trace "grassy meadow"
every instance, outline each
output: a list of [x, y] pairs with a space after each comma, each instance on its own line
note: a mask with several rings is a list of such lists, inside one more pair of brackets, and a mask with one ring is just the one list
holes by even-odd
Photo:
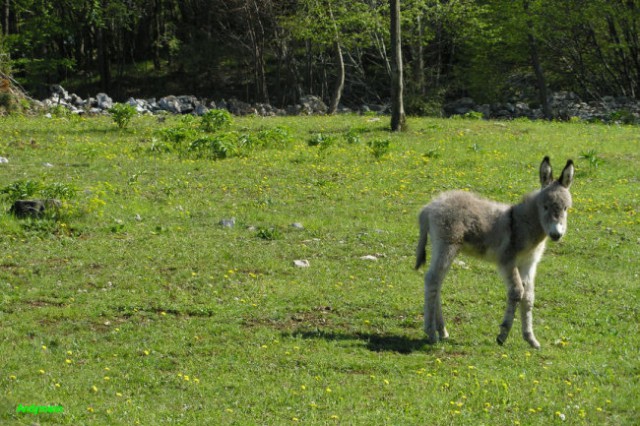
[[[239, 425], [326, 424], [361, 425], [634, 425], [640, 416], [640, 290], [640, 132], [638, 127], [579, 123], [410, 118], [408, 132], [389, 134], [387, 117], [359, 116], [264, 118], [250, 117], [206, 125], [194, 118], [135, 117], [125, 128], [118, 128], [109, 117], [79, 118], [58, 114], [53, 117], [0, 117], [0, 170], [0, 424], [134, 425], [181, 424]], [[577, 163], [568, 233], [560, 243], [550, 243], [538, 270], [534, 329], [543, 348], [535, 352], [521, 339], [519, 314], [510, 337], [502, 348], [494, 342], [504, 310], [505, 291], [493, 265], [461, 255], [443, 285], [443, 309], [451, 339], [433, 346], [425, 345], [422, 329], [423, 272], [413, 271], [418, 212], [436, 193], [461, 187], [510, 204], [538, 186], [538, 165], [549, 154], [557, 175], [569, 157]], [[40, 219], [19, 219], [7, 213], [14, 199], [25, 198], [60, 198], [63, 206]], [[63, 413], [18, 413], [20, 406], [62, 406]], [[309, 267], [295, 267], [295, 260], [307, 260]]]

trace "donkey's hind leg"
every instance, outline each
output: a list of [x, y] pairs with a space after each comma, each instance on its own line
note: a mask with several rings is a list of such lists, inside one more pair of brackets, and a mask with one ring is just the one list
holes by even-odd
[[441, 339], [445, 339], [449, 336], [445, 327], [441, 304], [441, 289], [444, 278], [448, 271], [455, 256], [459, 250], [459, 246], [449, 245], [436, 239], [432, 239], [432, 255], [429, 269], [425, 275], [425, 293], [424, 316], [424, 329], [429, 343], [434, 343], [438, 341], [438, 335]]
[[500, 326], [500, 332], [496, 339], [498, 344], [503, 345], [509, 334], [513, 324], [516, 309], [518, 304], [522, 299], [524, 290], [518, 269], [514, 266], [500, 266], [500, 272], [505, 282], [507, 289], [507, 303], [503, 320]]

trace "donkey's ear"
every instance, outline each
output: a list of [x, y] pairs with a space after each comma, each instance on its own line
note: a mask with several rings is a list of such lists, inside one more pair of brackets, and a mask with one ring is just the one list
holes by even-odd
[[559, 179], [558, 180], [561, 185], [566, 188], [569, 188], [573, 181], [574, 175], [574, 165], [572, 160], [568, 160], [563, 170]]
[[542, 188], [544, 188], [550, 184], [553, 180], [552, 173], [552, 169], [550, 164], [550, 160], [548, 156], [545, 156], [540, 166], [539, 172], [540, 178], [540, 183]]

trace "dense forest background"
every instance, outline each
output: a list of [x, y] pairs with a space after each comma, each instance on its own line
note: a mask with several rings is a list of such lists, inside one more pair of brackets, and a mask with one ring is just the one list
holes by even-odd
[[[294, 103], [304, 94], [315, 94], [329, 102], [343, 74], [342, 104], [353, 107], [368, 102], [386, 102], [389, 97], [390, 66], [389, 0], [0, 0], [0, 72], [13, 75], [33, 96], [45, 96], [49, 84], [60, 84], [84, 97], [103, 90], [115, 98], [164, 96], [170, 94], [190, 94], [211, 99], [232, 98], [281, 106]], [[609, 95], [640, 99], [640, 1], [618, 0], [402, 0], [401, 7], [406, 109], [411, 113], [428, 113], [429, 108], [451, 98], [469, 96], [480, 102], [492, 102], [518, 96], [544, 101], [545, 91], [571, 90], [586, 100]]]

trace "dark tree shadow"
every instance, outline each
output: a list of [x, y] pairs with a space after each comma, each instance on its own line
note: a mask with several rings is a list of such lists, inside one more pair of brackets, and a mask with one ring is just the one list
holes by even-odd
[[395, 352], [401, 354], [410, 354], [416, 351], [426, 352], [430, 352], [436, 347], [433, 345], [429, 345], [424, 338], [418, 339], [404, 336], [385, 334], [378, 334], [357, 332], [351, 333], [338, 332], [318, 330], [299, 330], [294, 332], [283, 333], [283, 337], [290, 337], [306, 339], [321, 339], [329, 341], [351, 341], [358, 342], [370, 350], [376, 352]]

